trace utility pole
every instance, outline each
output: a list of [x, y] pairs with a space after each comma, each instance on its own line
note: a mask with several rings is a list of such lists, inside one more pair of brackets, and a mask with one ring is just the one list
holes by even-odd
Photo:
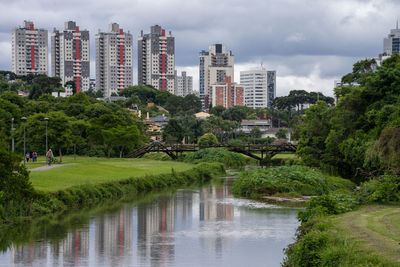
[[48, 124], [49, 118], [45, 117], [44, 119], [46, 123], [46, 129], [45, 133], [46, 137], [46, 148], [45, 155], [47, 154], [48, 148]]
[[14, 122], [14, 118], [12, 118], [11, 121], [11, 129], [12, 145], [12, 152], [16, 151], [15, 150], [14, 139], [14, 130], [15, 130], [13, 126]]
[[21, 120], [24, 124], [24, 137], [23, 135], [24, 139], [24, 156], [23, 154], [24, 160], [24, 168], [26, 165], [26, 133], [25, 135], [26, 122], [27, 118], [26, 117], [22, 117]]

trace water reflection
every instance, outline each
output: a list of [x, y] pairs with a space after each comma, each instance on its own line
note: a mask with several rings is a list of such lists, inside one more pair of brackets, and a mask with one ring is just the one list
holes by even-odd
[[31, 242], [21, 245], [14, 245], [0, 256], [0, 266], [189, 266], [245, 266], [278, 266], [283, 257], [282, 249], [292, 242], [298, 224], [295, 209], [281, 208], [261, 203], [233, 198], [230, 193], [231, 182], [229, 179], [225, 185], [217, 186], [209, 186], [196, 190], [180, 190], [175, 194], [161, 195], [141, 203], [124, 204], [116, 210], [87, 214], [80, 220], [57, 221], [43, 225], [37, 230]]

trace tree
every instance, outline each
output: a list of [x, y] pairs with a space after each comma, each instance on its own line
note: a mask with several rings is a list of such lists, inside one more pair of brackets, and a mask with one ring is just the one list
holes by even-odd
[[320, 166], [321, 161], [322, 161], [326, 146], [325, 145], [325, 141], [330, 131], [330, 127], [329, 123], [331, 116], [331, 111], [326, 102], [321, 101], [307, 109], [306, 114], [304, 118], [304, 123], [299, 126], [300, 136], [298, 143], [297, 153], [299, 154], [302, 159], [302, 161], [311, 166]]
[[221, 106], [214, 106], [216, 107], [212, 107], [210, 110], [210, 114], [214, 115], [215, 116], [221, 117], [223, 113], [226, 109], [225, 107]]
[[262, 133], [259, 127], [257, 126], [253, 128], [250, 132], [250, 136], [254, 138], [261, 138], [262, 134]]
[[76, 146], [80, 144], [85, 144], [86, 142], [86, 132], [88, 127], [88, 123], [87, 123], [83, 120], [77, 120], [75, 119], [71, 121], [71, 141], [74, 147], [74, 158], [75, 160], [76, 150]]
[[275, 138], [282, 139], [287, 139], [287, 137], [288, 129], [284, 128], [280, 128], [275, 135], [277, 137]]
[[183, 109], [187, 115], [188, 114], [191, 115], [201, 111], [201, 106], [202, 108], [201, 101], [197, 96], [193, 94], [188, 94], [190, 95], [186, 95], [183, 100]]
[[[126, 127], [120, 126], [107, 130], [103, 130], [103, 134], [105, 142], [110, 144], [118, 148], [120, 158], [122, 158], [123, 153], [124, 149], [136, 147], [141, 141], [143, 137], [141, 135], [139, 130], [136, 125]], [[108, 157], [110, 157], [110, 147], [108, 153]]]
[[175, 141], [176, 142], [181, 142], [184, 136], [184, 132], [183, 129], [176, 119], [171, 119], [163, 131], [162, 136], [163, 136], [163, 140], [167, 142]]
[[68, 81], [67, 81], [64, 86], [66, 87], [70, 87], [72, 90], [73, 95], [75, 95], [77, 93], [76, 90], [76, 82], [72, 80]]
[[207, 133], [205, 134], [199, 138], [198, 143], [198, 145], [202, 148], [213, 146], [219, 143], [215, 135], [211, 133]]
[[12, 201], [20, 201], [20, 212], [22, 216], [22, 209], [21, 211], [23, 201], [31, 201], [34, 195], [34, 190], [29, 180], [29, 174], [25, 167], [19, 163], [22, 161], [21, 157], [16, 154], [8, 152], [2, 147], [0, 147], [0, 197], [5, 204], [5, 216], [7, 219], [10, 203]]

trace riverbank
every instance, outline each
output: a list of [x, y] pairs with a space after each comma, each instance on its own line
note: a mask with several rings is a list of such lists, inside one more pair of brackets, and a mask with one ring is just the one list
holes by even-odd
[[286, 251], [287, 256], [283, 266], [396, 266], [400, 266], [400, 247], [399, 243], [400, 217], [400, 208], [391, 206], [379, 205], [365, 205], [354, 211], [339, 215], [329, 216], [317, 216], [302, 224], [299, 228], [296, 242], [290, 245]]
[[145, 159], [125, 159], [113, 158], [109, 159], [105, 158], [79, 157], [75, 160], [73, 156], [64, 156], [63, 164], [56, 168], [44, 171], [36, 171], [30, 173], [30, 179], [35, 189], [47, 192], [52, 192], [73, 186], [85, 184], [94, 184], [110, 182], [121, 180], [130, 177], [137, 177], [149, 175], [154, 175], [170, 173], [172, 168], [177, 172], [186, 171], [194, 167], [194, 164], [178, 162], [169, 162]]
[[[69, 165], [45, 171], [31, 173], [33, 182], [36, 192], [33, 200], [29, 203], [12, 202], [8, 211], [9, 216], [6, 219], [4, 209], [0, 209], [0, 215], [3, 222], [11, 222], [17, 219], [23, 209], [25, 218], [85, 207], [100, 203], [105, 200], [115, 200], [120, 199], [125, 196], [129, 196], [181, 186], [197, 183], [204, 183], [216, 176], [225, 174], [225, 170], [223, 165], [218, 163], [203, 163], [195, 165], [191, 164], [179, 163], [172, 164], [171, 162], [165, 163], [157, 161], [141, 160], [129, 160], [123, 161], [123, 164], [134, 164], [131, 162], [138, 162], [145, 163], [141, 168], [125, 167], [115, 162], [102, 159], [99, 159], [104, 167], [97, 165], [82, 173], [85, 164]], [[153, 167], [146, 170], [144, 166], [149, 164]], [[112, 172], [116, 168], [121, 169], [119, 173]], [[89, 179], [97, 176], [97, 180]], [[95, 174], [102, 173], [99, 177]], [[103, 180], [108, 175], [109, 179]], [[126, 171], [126, 177], [122, 176]], [[47, 187], [42, 187], [44, 183]], [[40, 188], [45, 188], [45, 190], [40, 190]], [[72, 178], [67, 180], [65, 177]], [[108, 168], [106, 172], [104, 168]], [[74, 177], [75, 174], [78, 178]]]
[[301, 222], [295, 243], [291, 244], [286, 251], [287, 256], [284, 266], [400, 266], [400, 210], [399, 206], [400, 194], [399, 189], [400, 177], [392, 175], [383, 175], [362, 183], [355, 191], [347, 193], [332, 193], [313, 198], [308, 202], [305, 210], [299, 211], [298, 217]]

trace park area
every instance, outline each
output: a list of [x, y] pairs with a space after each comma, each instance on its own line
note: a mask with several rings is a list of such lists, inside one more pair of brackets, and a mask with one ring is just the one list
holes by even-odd
[[[72, 186], [84, 184], [93, 184], [109, 182], [125, 179], [132, 177], [139, 177], [149, 175], [169, 173], [173, 170], [178, 172], [190, 169], [194, 166], [193, 164], [171, 161], [160, 161], [145, 159], [136, 159], [98, 158], [77, 156], [75, 160], [73, 156], [64, 156], [62, 165], [57, 164], [51, 166], [57, 166], [50, 169], [41, 169], [46, 166], [44, 157], [39, 157], [37, 163], [28, 162], [27, 166], [30, 171], [30, 179], [35, 189], [43, 191], [55, 191], [64, 189]], [[36, 171], [35, 168], [41, 168]]]

